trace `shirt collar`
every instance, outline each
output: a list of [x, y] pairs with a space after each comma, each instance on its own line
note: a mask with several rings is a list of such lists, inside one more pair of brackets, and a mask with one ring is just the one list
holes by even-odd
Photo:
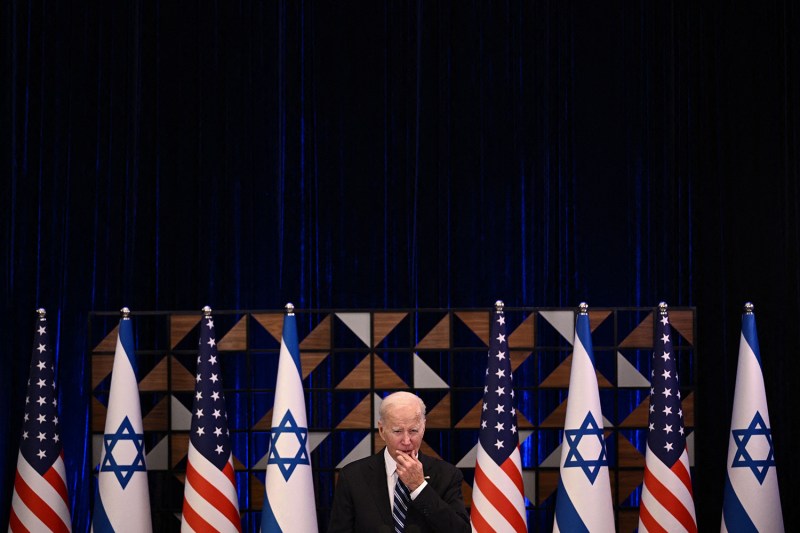
[[389, 477], [393, 476], [396, 470], [396, 460], [389, 454], [388, 447], [384, 447], [384, 459], [386, 471], [386, 476]]

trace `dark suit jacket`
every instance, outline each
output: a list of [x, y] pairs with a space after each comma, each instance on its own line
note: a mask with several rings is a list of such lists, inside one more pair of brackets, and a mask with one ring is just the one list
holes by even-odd
[[[394, 531], [387, 484], [384, 450], [376, 454], [346, 465], [339, 473], [328, 529], [328, 533], [353, 532], [377, 533]], [[411, 503], [406, 522], [405, 533], [454, 533], [471, 531], [469, 519], [462, 498], [462, 474], [457, 468], [447, 462], [426, 456], [420, 453], [418, 457], [423, 466], [424, 475], [428, 484]]]

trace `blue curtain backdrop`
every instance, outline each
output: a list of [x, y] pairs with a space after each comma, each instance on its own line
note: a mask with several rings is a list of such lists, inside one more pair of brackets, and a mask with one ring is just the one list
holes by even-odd
[[271, 2], [9, 2], [2, 5], [2, 78], [0, 122], [2, 306], [0, 325], [0, 523], [7, 522], [35, 308], [45, 306], [55, 327], [65, 450], [76, 528], [87, 528], [90, 502], [86, 323], [88, 310], [133, 310], [281, 308], [287, 300], [302, 308], [490, 306], [499, 297], [512, 306], [633, 305], [694, 305], [699, 315], [696, 498], [701, 531], [719, 525], [741, 306], [748, 299], [755, 303], [788, 531], [800, 527], [800, 515], [789, 499], [800, 490], [792, 392], [797, 391], [800, 305], [800, 42], [798, 6], [787, 0], [747, 4], [723, 2]]

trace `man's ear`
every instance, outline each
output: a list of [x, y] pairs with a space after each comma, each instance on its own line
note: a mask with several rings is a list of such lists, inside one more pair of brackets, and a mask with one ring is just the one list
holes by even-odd
[[379, 435], [384, 442], [385, 442], [385, 438], [383, 433], [384, 429], [382, 424], [380, 420], [378, 423], [378, 427]]

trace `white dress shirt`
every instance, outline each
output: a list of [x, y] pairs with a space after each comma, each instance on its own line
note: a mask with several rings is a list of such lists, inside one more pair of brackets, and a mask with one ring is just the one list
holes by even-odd
[[[395, 486], [398, 478], [396, 466], [397, 466], [396, 460], [390, 455], [387, 448], [384, 448], [384, 454], [388, 492], [389, 494], [390, 506], [393, 512]], [[412, 501], [417, 497], [420, 492], [424, 489], [427, 484], [425, 479], [422, 484], [409, 495]]]

